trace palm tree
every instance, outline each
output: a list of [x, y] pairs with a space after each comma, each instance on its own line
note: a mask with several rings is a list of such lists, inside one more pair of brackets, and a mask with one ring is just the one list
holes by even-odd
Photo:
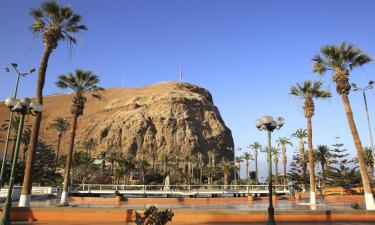
[[24, 131], [23, 132], [21, 141], [23, 146], [22, 159], [21, 157], [22, 162], [24, 162], [26, 157], [27, 152], [30, 141], [31, 134], [31, 130], [30, 127], [26, 127]]
[[[43, 90], [49, 58], [53, 50], [57, 48], [59, 42], [63, 41], [67, 41], [69, 47], [71, 48], [76, 42], [74, 35], [83, 30], [87, 30], [86, 26], [80, 23], [82, 19], [81, 15], [74, 13], [70, 6], [63, 6], [54, 1], [47, 1], [41, 4], [41, 8], [32, 8], [30, 14], [33, 18], [33, 22], [31, 26], [31, 29], [34, 35], [41, 35], [44, 46], [44, 49], [39, 68], [38, 75], [38, 79], [36, 89], [36, 102], [42, 104], [43, 104]], [[25, 169], [25, 173], [23, 181], [21, 198], [20, 199], [19, 206], [26, 207], [30, 207], [31, 192], [32, 186], [31, 173], [35, 151], [38, 142], [39, 130], [42, 118], [42, 113], [38, 113], [35, 117], [31, 136], [30, 147]]]
[[50, 125], [50, 127], [56, 130], [57, 132], [57, 144], [56, 155], [56, 159], [58, 158], [60, 149], [61, 140], [62, 136], [68, 129], [70, 125], [66, 118], [60, 117], [58, 117], [54, 119]]
[[70, 73], [63, 75], [59, 75], [56, 84], [59, 88], [64, 89], [71, 89], [75, 92], [72, 101], [71, 112], [73, 116], [72, 128], [69, 146], [68, 150], [66, 166], [64, 178], [63, 188], [61, 198], [61, 205], [67, 205], [68, 187], [70, 171], [72, 160], [72, 155], [74, 146], [74, 142], [76, 133], [77, 123], [78, 117], [82, 115], [84, 110], [86, 100], [85, 93], [90, 92], [94, 98], [101, 99], [100, 91], [105, 90], [97, 85], [100, 81], [99, 77], [93, 73], [94, 72], [78, 69], [77, 69], [74, 74]]
[[256, 141], [254, 143], [249, 146], [249, 147], [253, 149], [255, 164], [255, 171], [256, 185], [258, 182], [258, 149], [259, 151], [262, 147], [260, 143]]
[[216, 167], [207, 165], [207, 166], [203, 168], [205, 169], [203, 171], [204, 173], [207, 177], [207, 181], [208, 185], [212, 185], [213, 184], [213, 180], [215, 176], [218, 171], [217, 171]]
[[223, 174], [223, 178], [224, 186], [228, 185], [228, 182], [231, 172], [232, 174], [233, 168], [232, 162], [231, 162], [225, 158], [223, 157], [221, 162], [220, 165], [221, 171]]
[[364, 153], [365, 161], [367, 169], [368, 175], [372, 183], [373, 183], [374, 164], [373, 151], [371, 147], [367, 147], [367, 145], [364, 149]]
[[320, 163], [322, 180], [322, 186], [325, 186], [325, 172], [327, 168], [329, 161], [329, 160], [331, 157], [330, 149], [325, 145], [318, 145], [315, 152], [316, 157], [316, 161]]
[[202, 176], [204, 163], [203, 154], [200, 152], [198, 152], [196, 157], [197, 159], [197, 161], [199, 169], [199, 184], [202, 184]]
[[102, 161], [101, 162], [101, 173], [103, 173], [105, 169], [105, 163], [106, 165], [105, 161], [109, 158], [109, 151], [106, 149], [102, 149], [104, 150], [101, 150], [98, 156]]
[[92, 156], [92, 152], [97, 146], [98, 145], [95, 139], [91, 138], [87, 140], [85, 140], [82, 142], [81, 147], [87, 154], [91, 159]]
[[216, 149], [212, 149], [207, 152], [209, 161], [208, 164], [209, 162], [209, 166], [214, 166], [215, 168], [216, 161], [217, 151]]
[[276, 148], [272, 147], [271, 150], [272, 156], [273, 154], [273, 159], [275, 167], [275, 183], [277, 186], [279, 182], [278, 169], [278, 165], [280, 153], [280, 149], [278, 148]]
[[350, 71], [355, 68], [360, 67], [372, 61], [371, 57], [353, 44], [349, 43], [343, 42], [337, 46], [335, 45], [327, 45], [322, 47], [320, 51], [321, 55], [317, 55], [312, 59], [314, 63], [313, 66], [313, 72], [320, 74], [325, 74], [328, 70], [332, 70], [332, 78], [336, 85], [336, 91], [341, 96], [349, 126], [353, 139], [357, 154], [363, 186], [365, 194], [366, 210], [375, 210], [375, 204], [371, 189], [370, 180], [368, 175], [364, 156], [363, 149], [353, 116], [353, 114], [348, 96], [350, 91], [351, 86], [349, 83]]
[[281, 137], [276, 141], [280, 146], [281, 144], [281, 150], [283, 165], [283, 184], [285, 185], [287, 184], [286, 179], [286, 168], [287, 162], [286, 149], [286, 145], [288, 145], [293, 146], [291, 140], [290, 142], [290, 138], [285, 137]]
[[326, 99], [331, 97], [331, 93], [327, 90], [324, 90], [322, 86], [323, 86], [322, 82], [318, 81], [314, 82], [314, 81], [307, 80], [301, 84], [298, 83], [290, 88], [290, 94], [304, 100], [304, 106], [303, 106], [305, 118], [307, 119], [308, 146], [309, 169], [310, 185], [310, 204], [316, 204], [315, 195], [315, 167], [313, 154], [312, 133], [312, 123], [311, 119], [314, 114], [315, 108], [313, 99]]
[[306, 182], [307, 184], [306, 177], [306, 171], [307, 167], [306, 160], [306, 156], [304, 146], [305, 143], [303, 139], [307, 137], [307, 130], [305, 129], [299, 128], [301, 129], [297, 129], [295, 133], [291, 134], [293, 135], [291, 136], [299, 139], [299, 153], [301, 172], [301, 176], [303, 181], [302, 183], [302, 187], [304, 193], [306, 190]]
[[242, 180], [240, 178], [241, 166], [242, 161], [243, 163], [243, 157], [241, 156], [237, 156], [236, 158], [235, 156], [235, 160], [236, 166], [235, 164], [235, 169], [239, 171], [237, 173], [238, 175], [238, 181]]
[[245, 163], [246, 169], [246, 177], [245, 177], [247, 181], [249, 178], [249, 161], [252, 160], [253, 160], [253, 159], [252, 155], [248, 152], [244, 152], [243, 157], [244, 161], [245, 159], [246, 165]]

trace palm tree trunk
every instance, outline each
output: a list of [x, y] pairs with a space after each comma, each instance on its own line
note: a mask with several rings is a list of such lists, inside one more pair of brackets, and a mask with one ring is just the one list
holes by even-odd
[[279, 184], [278, 169], [278, 160], [275, 160], [275, 185], [278, 185]]
[[74, 115], [73, 118], [72, 128], [70, 140], [67, 157], [65, 172], [64, 177], [63, 187], [62, 191], [60, 204], [63, 205], [68, 205], [68, 191], [70, 172], [70, 168], [71, 170], [73, 151], [75, 138], [77, 125], [78, 115]]
[[300, 139], [299, 148], [300, 152], [299, 152], [301, 164], [300, 163], [302, 175], [302, 188], [304, 193], [306, 190], [306, 163], [305, 159], [304, 142], [302, 138]]
[[248, 168], [249, 170], [249, 160], [246, 160], [246, 180], [248, 180], [249, 173]]
[[[32, 186], [31, 173], [35, 154], [35, 150], [37, 146], [39, 131], [42, 118], [42, 111], [36, 115], [34, 120], [32, 132], [30, 140], [30, 146], [25, 168], [25, 173], [23, 181], [21, 196], [19, 202], [19, 207], [30, 207], [31, 192]], [[46, 44], [43, 54], [38, 73], [38, 79], [36, 89], [36, 102], [43, 105], [43, 90], [45, 81], [45, 77], [49, 59], [52, 49]]]
[[257, 155], [255, 155], [254, 159], [255, 157], [255, 183], [258, 184], [258, 166]]
[[308, 139], [308, 150], [309, 166], [309, 170], [310, 188], [310, 204], [316, 204], [315, 189], [315, 167], [313, 155], [312, 133], [312, 126], [311, 117], [308, 117], [307, 120]]
[[357, 153], [358, 162], [359, 164], [362, 181], [365, 195], [366, 210], [375, 210], [375, 205], [370, 184], [370, 180], [367, 172], [366, 165], [364, 157], [363, 150], [359, 135], [355, 124], [351, 107], [348, 95], [344, 94], [341, 95], [345, 110], [348, 122], [352, 135]]
[[287, 161], [286, 152], [286, 148], [285, 144], [283, 145], [282, 146], [282, 153], [283, 169], [283, 185], [285, 186], [287, 185], [286, 178], [286, 169]]
[[58, 158], [60, 149], [61, 139], [62, 135], [60, 133], [58, 136], [58, 140], [56, 154], [56, 160]]

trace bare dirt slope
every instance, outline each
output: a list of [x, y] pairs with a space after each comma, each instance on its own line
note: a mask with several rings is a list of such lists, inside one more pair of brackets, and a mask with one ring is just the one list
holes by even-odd
[[[156, 150], [158, 157], [162, 154], [168, 154], [178, 149], [185, 156], [193, 153], [202, 152], [207, 159], [207, 150], [214, 149], [218, 150], [218, 157], [225, 156], [232, 160], [233, 154], [226, 148], [233, 147], [233, 141], [230, 129], [226, 127], [217, 108], [213, 103], [211, 94], [205, 89], [189, 83], [163, 82], [155, 85], [138, 88], [119, 88], [107, 89], [103, 94], [104, 98], [100, 101], [89, 96], [87, 101], [83, 116], [79, 117], [76, 144], [92, 137], [99, 143], [93, 154], [97, 154], [103, 149], [123, 151], [138, 156], [143, 149], [150, 153]], [[66, 117], [71, 122], [70, 106], [72, 94], [46, 96], [44, 100], [44, 108], [40, 139], [56, 147], [57, 134], [55, 130], [49, 127], [52, 120], [59, 116]], [[2, 125], [8, 119], [9, 114], [3, 103], [0, 103], [0, 120]], [[61, 153], [66, 153], [70, 131], [63, 135]], [[31, 124], [34, 118], [30, 117], [26, 123]], [[0, 145], [0, 151], [3, 152], [3, 141]], [[2, 140], [6, 132], [1, 132]]]

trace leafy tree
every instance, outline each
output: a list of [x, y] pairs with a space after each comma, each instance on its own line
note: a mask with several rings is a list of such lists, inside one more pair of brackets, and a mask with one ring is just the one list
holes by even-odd
[[35, 161], [33, 169], [33, 176], [32, 178], [34, 182], [38, 183], [43, 186], [53, 186], [58, 184], [62, 180], [62, 176], [58, 173], [56, 173], [55, 168], [55, 159], [56, 155], [54, 150], [52, 146], [48, 145], [43, 142], [38, 142], [38, 143], [35, 154]]
[[243, 158], [242, 156], [238, 156], [236, 157], [235, 158], [235, 170], [237, 171], [237, 175], [239, 176], [237, 176], [239, 181], [241, 180], [240, 178], [241, 166], [242, 161], [243, 163]]
[[315, 155], [316, 161], [320, 164], [321, 178], [321, 186], [323, 186], [323, 188], [326, 184], [326, 178], [327, 168], [331, 159], [332, 155], [328, 146], [326, 145], [318, 145], [315, 151]]
[[339, 137], [335, 137], [336, 141], [331, 152], [331, 157], [329, 162], [329, 166], [327, 168], [327, 185], [338, 187], [352, 187], [355, 183], [359, 183], [360, 181], [358, 174], [358, 166], [351, 166], [350, 164], [354, 162], [354, 161], [347, 158], [350, 154], [346, 153], [347, 149], [343, 148], [344, 144], [339, 142]]
[[59, 75], [56, 84], [59, 88], [64, 89], [70, 89], [74, 91], [74, 95], [72, 101], [71, 112], [73, 116], [72, 129], [68, 151], [66, 167], [65, 172], [64, 181], [61, 199], [61, 205], [67, 205], [67, 201], [68, 187], [72, 157], [76, 132], [77, 124], [78, 117], [82, 115], [84, 110], [86, 99], [85, 94], [89, 92], [94, 98], [101, 99], [100, 91], [105, 90], [97, 85], [100, 81], [99, 77], [93, 73], [94, 72], [78, 69], [75, 72], [75, 74], [69, 73], [65, 75]]
[[307, 130], [305, 129], [299, 128], [301, 129], [297, 129], [295, 133], [291, 134], [293, 135], [291, 136], [299, 139], [299, 155], [298, 157], [300, 161], [301, 174], [302, 188], [303, 192], [307, 191], [306, 190], [307, 182], [307, 171], [306, 154], [304, 149], [305, 143], [304, 138], [308, 137], [307, 136]]
[[231, 162], [225, 158], [223, 157], [221, 162], [220, 163], [220, 167], [221, 171], [223, 174], [223, 179], [224, 185], [228, 185], [228, 181], [231, 174], [232, 174], [233, 168], [232, 162]]
[[57, 131], [57, 145], [56, 158], [60, 157], [59, 156], [60, 147], [62, 135], [67, 131], [70, 125], [66, 118], [60, 117], [56, 117], [49, 126]]
[[[42, 36], [42, 41], [44, 45], [44, 49], [38, 72], [38, 79], [36, 87], [36, 102], [43, 105], [43, 91], [49, 58], [53, 50], [57, 48], [60, 41], [67, 41], [69, 47], [70, 47], [77, 43], [74, 35], [78, 34], [81, 30], [87, 30], [86, 26], [80, 23], [82, 19], [81, 15], [77, 14], [68, 6], [63, 6], [54, 1], [47, 1], [42, 4], [40, 8], [32, 8], [29, 14], [33, 17], [33, 22], [31, 26], [31, 30], [35, 36], [40, 35]], [[26, 201], [31, 195], [32, 184], [31, 175], [34, 164], [33, 158], [35, 154], [35, 150], [38, 142], [39, 130], [42, 118], [42, 113], [38, 113], [35, 117], [31, 136], [30, 147], [26, 166], [24, 179], [22, 187], [22, 194], [26, 198], [20, 198], [25, 200], [18, 205], [30, 207], [29, 202]]]
[[279, 184], [279, 180], [278, 165], [280, 153], [280, 149], [278, 148], [271, 148], [271, 152], [273, 156], [273, 158], [275, 169], [275, 182], [277, 186]]
[[366, 201], [366, 209], [371, 210], [375, 210], [375, 204], [371, 189], [371, 185], [366, 166], [363, 149], [354, 119], [349, 97], [351, 86], [349, 82], [350, 75], [350, 71], [371, 62], [372, 58], [354, 45], [351, 43], [343, 42], [338, 45], [325, 45], [320, 49], [320, 53], [313, 58], [313, 72], [323, 75], [328, 71], [332, 71], [332, 78], [336, 86], [337, 93], [341, 96], [349, 126], [357, 153], [357, 157], [359, 164], [360, 170]]
[[308, 151], [310, 182], [310, 203], [315, 204], [315, 167], [313, 154], [312, 131], [312, 116], [314, 115], [315, 111], [314, 99], [326, 99], [331, 97], [331, 93], [327, 90], [323, 89], [323, 84], [319, 81], [315, 82], [313, 81], [307, 80], [300, 84], [298, 83], [290, 88], [290, 94], [294, 96], [303, 100], [304, 102], [303, 108], [304, 110], [304, 115], [307, 120], [307, 127], [308, 147]]
[[259, 182], [258, 177], [258, 149], [259, 151], [262, 147], [260, 143], [255, 141], [254, 143], [249, 146], [249, 147], [253, 149], [254, 158], [255, 164], [255, 172], [256, 178], [255, 180], [257, 184]]
[[281, 150], [283, 166], [283, 177], [284, 185], [286, 185], [287, 184], [286, 179], [286, 167], [287, 163], [286, 148], [287, 145], [293, 146], [291, 140], [290, 142], [290, 138], [285, 137], [281, 137], [276, 141], [280, 146], [281, 144]]
[[252, 155], [248, 152], [244, 152], [243, 157], [244, 161], [245, 159], [246, 165], [245, 164], [246, 168], [246, 175], [245, 179], [248, 180], [249, 180], [249, 161], [252, 160], [253, 160], [253, 159]]
[[374, 154], [373, 149], [370, 147], [366, 146], [364, 149], [364, 153], [366, 166], [367, 167], [368, 175], [369, 176], [372, 183], [373, 183], [374, 164], [374, 157], [373, 159]]

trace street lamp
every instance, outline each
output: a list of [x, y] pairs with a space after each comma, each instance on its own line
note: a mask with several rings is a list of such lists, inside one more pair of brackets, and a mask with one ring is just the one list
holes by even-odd
[[[4, 185], [3, 184], [4, 172], [5, 171], [6, 159], [8, 148], [10, 137], [11, 128], [13, 117], [13, 111], [11, 111], [8, 125], [8, 129], [6, 138], [5, 142], [5, 146], [4, 148], [2, 162], [0, 176], [0, 186]], [[13, 69], [15, 72], [14, 73], [17, 77], [14, 93], [13, 98], [16, 98], [17, 96], [18, 89], [20, 77], [24, 77], [31, 73], [35, 72], [35, 68], [31, 68], [28, 72], [20, 72], [17, 67], [18, 65], [15, 63], [11, 63], [11, 65]], [[12, 71], [7, 67], [5, 67], [5, 72], [11, 73], [10, 72]]]
[[375, 156], [375, 152], [373, 140], [372, 135], [372, 131], [369, 114], [368, 111], [366, 95], [366, 90], [372, 89], [374, 86], [374, 81], [370, 80], [367, 86], [363, 88], [358, 87], [355, 83], [352, 83], [351, 85], [353, 89], [353, 91], [362, 91], [364, 100], [365, 107], [367, 120], [368, 124], [369, 133], [370, 137], [371, 147], [374, 152], [374, 156]]
[[272, 166], [271, 145], [271, 134], [275, 129], [279, 129], [283, 126], [285, 122], [284, 118], [280, 117], [277, 118], [274, 122], [273, 117], [269, 116], [264, 116], [259, 119], [256, 120], [256, 127], [260, 130], [266, 130], [268, 134], [268, 149], [267, 153], [268, 157], [268, 175], [269, 197], [268, 218], [268, 225], [276, 225], [276, 222], [274, 216], [274, 210], [272, 200]]
[[20, 121], [18, 127], [16, 142], [15, 151], [12, 161], [12, 165], [7, 196], [7, 198], [3, 206], [3, 214], [1, 222], [1, 225], [10, 225], [10, 218], [11, 198], [13, 190], [14, 181], [14, 177], [16, 172], [16, 165], [19, 152], [21, 138], [22, 134], [24, 119], [26, 114], [30, 114], [34, 116], [42, 111], [42, 105], [38, 103], [31, 103], [31, 100], [28, 98], [23, 98], [18, 100], [14, 97], [10, 97], [5, 100], [5, 104], [8, 109], [12, 112], [16, 112], [16, 113], [20, 114]]

